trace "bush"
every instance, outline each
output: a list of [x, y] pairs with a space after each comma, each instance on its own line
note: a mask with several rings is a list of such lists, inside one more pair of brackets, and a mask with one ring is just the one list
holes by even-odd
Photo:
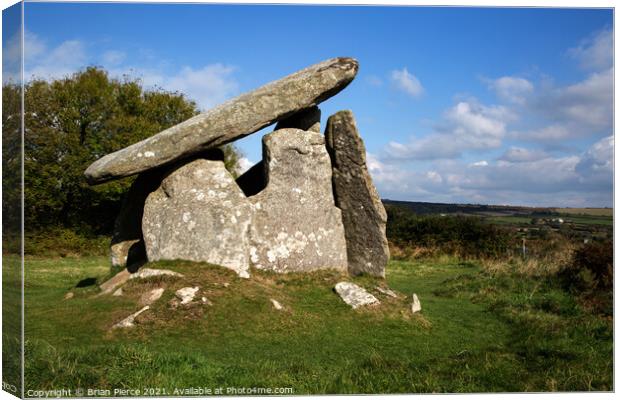
[[387, 233], [388, 239], [398, 247], [411, 247], [433, 249], [452, 254], [456, 254], [464, 257], [487, 258], [504, 257], [509, 249], [510, 236], [508, 232], [496, 226], [488, 224], [478, 217], [464, 216], [417, 215], [398, 207], [387, 207], [388, 214]]
[[110, 237], [106, 236], [77, 232], [75, 230], [63, 228], [51, 228], [43, 231], [29, 232], [25, 232], [24, 253], [30, 255], [54, 257], [79, 256], [105, 256], [109, 254]]
[[560, 273], [559, 276], [565, 288], [578, 293], [581, 298], [590, 306], [595, 309], [606, 314], [611, 314], [613, 310], [613, 244], [610, 240], [601, 242], [591, 242], [584, 245], [573, 253], [572, 259]]

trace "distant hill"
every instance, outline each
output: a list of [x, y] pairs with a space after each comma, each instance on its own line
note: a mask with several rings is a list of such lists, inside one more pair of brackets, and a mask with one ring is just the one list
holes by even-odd
[[470, 204], [434, 203], [424, 202], [414, 202], [383, 199], [384, 205], [405, 207], [417, 214], [473, 214], [487, 216], [495, 216], [522, 214], [524, 215], [554, 213], [556, 209], [548, 208], [541, 208], [510, 206], [505, 206]]
[[529, 207], [502, 205], [459, 204], [401, 201], [386, 199], [381, 200], [387, 206], [395, 206], [404, 207], [417, 214], [461, 214], [487, 216], [528, 215], [535, 215], [540, 216], [562, 214], [577, 214], [603, 216], [613, 216], [613, 208], [583, 208]]

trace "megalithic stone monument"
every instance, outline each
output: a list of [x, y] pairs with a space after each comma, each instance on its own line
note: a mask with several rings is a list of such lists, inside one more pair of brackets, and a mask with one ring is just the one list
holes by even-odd
[[[385, 235], [385, 212], [366, 167], [364, 146], [351, 112], [340, 112], [328, 119], [325, 137], [320, 132], [320, 110], [317, 105], [345, 88], [354, 78], [358, 70], [357, 60], [341, 57], [321, 62], [250, 92], [148, 138], [97, 160], [85, 172], [88, 183], [95, 184], [140, 174], [127, 194], [117, 221], [111, 251], [113, 265], [136, 269], [144, 256], [150, 261], [179, 259], [217, 264], [234, 270], [242, 277], [250, 277], [251, 268], [280, 272], [304, 272], [327, 268], [345, 271], [355, 275], [364, 273], [383, 277], [389, 255]], [[263, 137], [263, 159], [236, 180], [226, 169], [218, 147], [255, 132], [276, 122], [275, 131]]]

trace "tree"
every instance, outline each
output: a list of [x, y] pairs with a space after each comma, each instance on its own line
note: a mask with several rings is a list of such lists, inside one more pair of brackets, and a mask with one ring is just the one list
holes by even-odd
[[[66, 78], [52, 81], [32, 80], [24, 88], [25, 117], [24, 152], [24, 173], [25, 221], [27, 228], [37, 229], [53, 226], [82, 228], [99, 233], [109, 233], [119, 209], [122, 196], [135, 178], [128, 178], [90, 187], [83, 176], [84, 170], [98, 158], [146, 138], [198, 114], [196, 104], [179, 93], [172, 93], [159, 90], [145, 90], [139, 81], [126, 77], [121, 80], [110, 78], [105, 70], [91, 67]], [[223, 150], [227, 155], [226, 164], [233, 172], [236, 168], [238, 155], [234, 147], [228, 146]], [[5, 85], [2, 90], [17, 90]]]

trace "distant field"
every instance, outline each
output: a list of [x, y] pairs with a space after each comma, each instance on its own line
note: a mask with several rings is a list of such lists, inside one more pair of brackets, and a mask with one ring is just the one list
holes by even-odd
[[[175, 388], [202, 387], [289, 387], [297, 394], [565, 391], [612, 390], [612, 322], [583, 312], [567, 292], [540, 279], [512, 276], [509, 267], [504, 274], [486, 274], [478, 264], [447, 257], [413, 262], [391, 261], [386, 272], [387, 281], [365, 277], [349, 278], [333, 272], [280, 275], [258, 272], [245, 281], [224, 268], [187, 262], [161, 262], [148, 265], [154, 268], [170, 268], [186, 275], [182, 278], [128, 282], [121, 297], [94, 296], [99, 289], [92, 283], [104, 280], [110, 271], [107, 257], [26, 259], [26, 388], [38, 390], [58, 388], [158, 388], [160, 396], [173, 396]], [[383, 304], [376, 308], [352, 310], [332, 291], [335, 283], [343, 279], [353, 280], [376, 294]], [[112, 325], [137, 309], [136, 302], [141, 293], [157, 285], [167, 287], [163, 298], [141, 317], [139, 326], [126, 331], [109, 331]], [[200, 285], [213, 305], [173, 311], [166, 305], [177, 288]], [[373, 291], [377, 284], [387, 284], [407, 297], [392, 299]], [[417, 293], [422, 303], [422, 314], [412, 315], [409, 309], [413, 292]], [[286, 310], [274, 311], [269, 298], [280, 300]], [[68, 290], [76, 294], [73, 299], [62, 300]], [[79, 281], [92, 286], [74, 287]]]
[[555, 208], [554, 211], [561, 214], [574, 214], [583, 215], [602, 216], [613, 217], [613, 208]]

